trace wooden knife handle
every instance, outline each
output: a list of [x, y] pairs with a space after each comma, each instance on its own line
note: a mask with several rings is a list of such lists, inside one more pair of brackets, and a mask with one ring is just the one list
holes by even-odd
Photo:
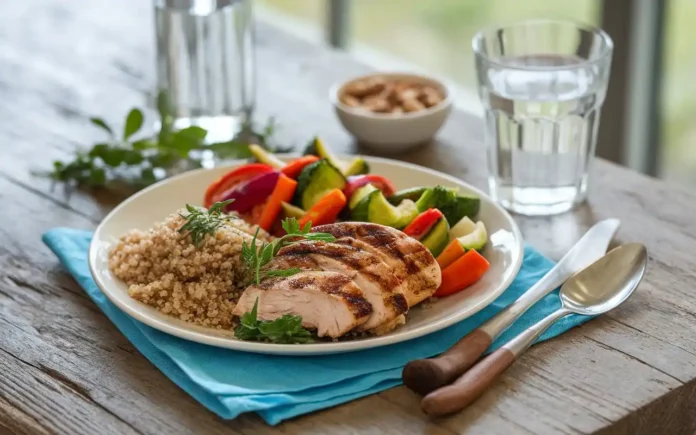
[[500, 348], [482, 360], [458, 379], [453, 384], [437, 390], [424, 397], [421, 403], [422, 408], [425, 413], [432, 416], [442, 416], [456, 412], [465, 408], [483, 394], [515, 360], [515, 355], [509, 350], [505, 348]]
[[460, 340], [456, 344], [439, 356], [429, 359], [422, 359], [409, 362], [403, 369], [402, 378], [405, 385], [415, 392], [424, 395], [451, 383], [476, 362], [492, 343], [492, 339], [485, 331], [476, 328]]

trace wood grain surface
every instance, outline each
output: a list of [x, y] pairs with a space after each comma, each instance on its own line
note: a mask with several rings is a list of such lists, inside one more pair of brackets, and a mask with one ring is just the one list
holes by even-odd
[[[599, 160], [595, 162], [588, 203], [573, 212], [551, 218], [517, 218], [527, 240], [550, 257], [559, 258], [594, 221], [613, 216], [623, 221], [617, 242], [640, 241], [648, 245], [650, 260], [647, 276], [636, 295], [620, 309], [529, 350], [502, 378], [500, 382], [467, 410], [446, 419], [429, 419], [420, 412], [420, 398], [403, 386], [270, 428], [253, 414], [225, 422], [206, 410], [173, 384], [134, 349], [63, 270], [40, 240], [41, 232], [56, 226], [91, 228], [121, 199], [118, 195], [77, 193], [67, 197], [49, 182], [32, 176], [30, 170], [48, 167], [53, 159], [66, 157], [75, 148], [93, 143], [102, 136], [85, 119], [96, 114], [108, 120], [120, 120], [132, 105], [145, 105], [154, 86], [153, 21], [150, 2], [133, 0], [28, 0], [3, 3], [0, 29], [0, 249], [0, 433], [134, 434], [396, 433], [545, 434], [549, 433], [692, 434], [696, 431], [694, 404], [696, 397], [696, 269], [696, 195]], [[260, 22], [257, 28], [259, 75], [258, 120], [274, 114], [282, 127], [277, 136], [281, 143], [301, 145], [314, 133], [345, 153], [359, 150], [334, 117], [326, 95], [331, 84], [369, 70], [346, 55], [304, 43]], [[450, 173], [484, 189], [486, 172], [481, 120], [455, 112], [435, 143], [398, 158]]]

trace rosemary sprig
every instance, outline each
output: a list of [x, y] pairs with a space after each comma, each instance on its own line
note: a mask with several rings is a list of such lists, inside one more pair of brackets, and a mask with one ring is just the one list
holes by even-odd
[[206, 236], [213, 236], [216, 230], [230, 221], [238, 217], [226, 214], [224, 211], [227, 205], [235, 200], [231, 199], [226, 201], [217, 202], [208, 209], [200, 208], [186, 204], [187, 215], [181, 214], [179, 215], [187, 221], [177, 231], [185, 236], [190, 236], [194, 246], [199, 247], [204, 243]]
[[258, 228], [249, 246], [243, 241], [242, 252], [243, 259], [253, 273], [255, 282], [258, 286], [263, 278], [283, 276], [290, 276], [300, 272], [301, 270], [297, 268], [293, 268], [284, 270], [272, 270], [261, 273], [261, 268], [273, 259], [281, 248], [290, 244], [303, 240], [311, 240], [329, 242], [335, 241], [335, 237], [327, 233], [311, 233], [311, 222], [307, 223], [304, 227], [300, 227], [299, 222], [294, 218], [288, 218], [280, 223], [287, 234], [280, 238], [276, 239], [270, 243], [263, 243], [257, 248], [256, 244], [258, 233]]

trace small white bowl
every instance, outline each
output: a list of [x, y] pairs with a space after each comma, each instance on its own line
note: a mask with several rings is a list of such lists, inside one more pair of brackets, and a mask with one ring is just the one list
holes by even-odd
[[[333, 86], [330, 91], [329, 97], [339, 119], [346, 130], [362, 143], [375, 150], [391, 154], [409, 150], [432, 139], [444, 123], [451, 112], [454, 93], [451, 87], [438, 80], [417, 74], [403, 73], [374, 73], [354, 78]], [[340, 97], [346, 86], [357, 81], [375, 77], [379, 77], [387, 79], [407, 79], [413, 82], [427, 84], [439, 90], [444, 96], [443, 101], [432, 107], [420, 111], [397, 114], [378, 113], [363, 109], [351, 107], [341, 102]]]

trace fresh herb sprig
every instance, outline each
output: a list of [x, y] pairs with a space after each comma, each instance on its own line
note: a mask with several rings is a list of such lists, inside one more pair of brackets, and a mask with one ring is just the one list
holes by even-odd
[[207, 236], [213, 236], [215, 231], [230, 221], [237, 218], [235, 215], [229, 215], [224, 212], [227, 205], [234, 201], [234, 198], [226, 201], [217, 202], [208, 209], [200, 208], [186, 204], [187, 214], [181, 214], [179, 215], [187, 221], [177, 231], [185, 236], [190, 236], [194, 246], [199, 247], [203, 244]]
[[296, 218], [287, 218], [280, 223], [287, 234], [269, 243], [263, 243], [257, 247], [258, 228], [249, 245], [244, 242], [242, 248], [242, 255], [243, 259], [253, 273], [254, 281], [257, 285], [265, 278], [283, 276], [290, 276], [300, 272], [300, 268], [293, 268], [282, 270], [272, 270], [261, 273], [261, 268], [271, 261], [281, 248], [290, 244], [303, 240], [311, 240], [329, 242], [335, 241], [335, 237], [327, 233], [311, 233], [311, 221], [301, 227]]
[[242, 340], [255, 341], [260, 341], [267, 340], [274, 343], [285, 344], [301, 344], [313, 342], [314, 340], [311, 333], [302, 326], [302, 317], [296, 316], [286, 314], [279, 318], [272, 321], [257, 320], [258, 298], [257, 298], [252, 310], [244, 314], [240, 319], [240, 323], [235, 329], [235, 337]]
[[138, 107], [130, 110], [125, 120], [123, 131], [120, 135], [116, 135], [116, 130], [104, 120], [96, 117], [90, 118], [91, 123], [106, 133], [106, 139], [94, 145], [88, 150], [77, 151], [71, 160], [63, 161], [54, 161], [52, 171], [36, 173], [73, 186], [106, 187], [123, 183], [138, 188], [149, 185], [168, 175], [184, 170], [201, 167], [203, 163], [204, 150], [212, 152], [216, 158], [224, 159], [252, 157], [247, 144], [256, 143], [267, 148], [270, 138], [276, 130], [276, 122], [272, 117], [266, 126], [259, 128], [252, 122], [246, 122], [239, 133], [229, 141], [209, 144], [205, 142], [208, 131], [195, 125], [177, 130], [174, 126], [174, 118], [166, 91], [157, 94], [157, 108], [160, 120], [160, 129], [153, 136], [144, 136], [141, 131], [144, 124], [144, 114]]

